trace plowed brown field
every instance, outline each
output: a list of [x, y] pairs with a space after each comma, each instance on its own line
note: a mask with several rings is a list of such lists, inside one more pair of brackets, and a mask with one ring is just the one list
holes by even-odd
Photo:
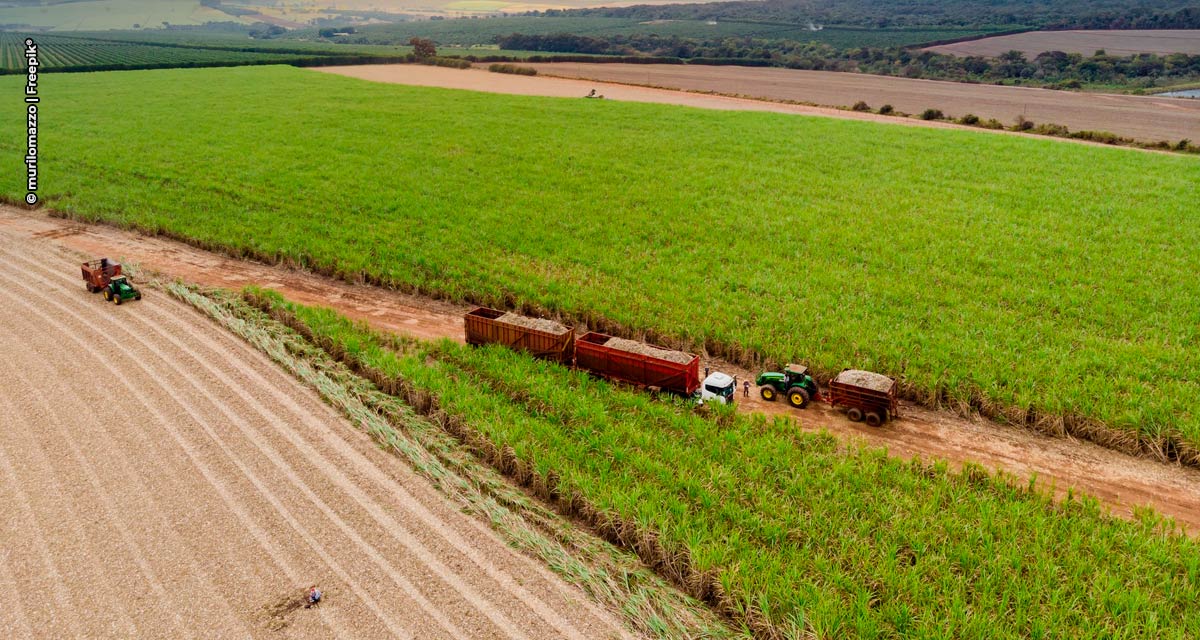
[[[773, 100], [790, 100], [845, 108], [863, 100], [874, 109], [888, 103], [901, 112], [918, 114], [929, 108], [939, 109], [952, 118], [972, 113], [984, 119], [992, 118], [1011, 126], [1020, 115], [1038, 124], [1051, 123], [1064, 125], [1073, 131], [1106, 131], [1143, 141], [1200, 139], [1200, 100], [1108, 94], [1090, 94], [1034, 88], [948, 82], [837, 72], [721, 66], [559, 63], [526, 64], [543, 74], [693, 91], [709, 91]], [[886, 118], [887, 122], [908, 123], [924, 121]], [[611, 93], [609, 87], [601, 86], [600, 93]]]
[[[183, 305], [151, 289], [143, 300], [115, 307], [83, 289], [75, 256], [0, 223], [0, 283], [5, 293], [0, 315], [4, 349], [0, 372], [6, 383], [0, 395], [0, 617], [4, 637], [307, 638], [570, 638], [625, 637], [616, 622], [535, 562], [511, 550], [484, 525], [458, 512], [433, 488], [262, 355]], [[314, 609], [293, 609], [282, 619], [270, 620], [262, 608], [315, 582], [325, 590], [326, 601]]]
[[[1188, 527], [1193, 535], [1200, 533], [1200, 471], [1129, 456], [1070, 438], [1055, 438], [977, 418], [969, 418], [903, 403], [902, 418], [878, 429], [851, 422], [822, 402], [798, 412], [783, 402], [764, 402], [754, 394], [748, 399], [739, 398], [740, 410], [795, 417], [799, 429], [825, 429], [840, 437], [887, 448], [893, 456], [949, 460], [953, 465], [972, 461], [991, 469], [1002, 469], [1025, 480], [1036, 475], [1040, 484], [1061, 495], [1073, 487], [1095, 496], [1125, 517], [1137, 506], [1150, 505]], [[398, 332], [424, 339], [445, 337], [463, 341], [463, 307], [371, 286], [354, 285], [307, 273], [228, 258], [161, 238], [150, 238], [104, 226], [77, 224], [0, 205], [0, 234], [56, 245], [90, 254], [124, 258], [171, 276], [209, 286], [233, 288], [256, 284], [277, 290], [290, 299], [306, 304], [330, 307], [381, 330]], [[745, 379], [752, 373], [712, 359], [704, 364]]]
[[1090, 56], [1100, 49], [1110, 55], [1125, 56], [1141, 53], [1150, 53], [1165, 55], [1173, 53], [1200, 54], [1200, 30], [1077, 30], [1073, 31], [1038, 31], [1001, 36], [929, 47], [925, 50], [961, 56], [980, 56], [995, 57], [1011, 50], [1021, 51], [1031, 60], [1044, 51], [1060, 51]]

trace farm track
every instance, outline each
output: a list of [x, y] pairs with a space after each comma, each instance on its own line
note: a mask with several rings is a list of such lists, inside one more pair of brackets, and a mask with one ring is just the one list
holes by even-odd
[[[625, 636], [614, 621], [530, 559], [513, 552], [484, 525], [457, 512], [438, 492], [255, 350], [185, 306], [152, 290], [144, 300], [116, 308], [77, 285], [75, 256], [6, 224], [0, 226], [0, 257], [9, 267], [0, 278], [11, 298], [0, 310], [0, 324], [11, 338], [0, 371], [13, 383], [0, 398], [0, 499], [7, 506], [0, 520], [0, 586], [7, 594], [0, 621], [8, 637], [233, 637], [584, 638]], [[270, 632], [260, 608], [286, 592], [319, 583], [329, 596], [321, 607], [293, 612], [283, 632]]]
[[[969, 461], [1013, 474], [1023, 482], [1036, 475], [1037, 483], [1063, 497], [1071, 487], [1094, 496], [1127, 518], [1137, 506], [1148, 505], [1186, 525], [1193, 536], [1200, 532], [1200, 470], [1136, 458], [1071, 438], [1055, 438], [977, 418], [967, 418], [906, 403], [902, 405], [902, 418], [878, 430], [850, 421], [821, 402], [799, 412], [782, 402], [768, 403], [753, 395], [739, 403], [743, 411], [798, 418], [800, 427], [811, 430], [825, 429], [845, 439], [886, 447], [892, 456], [947, 460], [956, 467]], [[347, 317], [367, 322], [374, 328], [424, 339], [463, 339], [463, 314], [469, 308], [371, 286], [356, 285], [304, 272], [225, 257], [170, 240], [142, 236], [103, 225], [85, 225], [0, 206], [0, 233], [71, 249], [90, 256], [108, 255], [162, 274], [206, 286], [236, 289], [252, 284], [274, 289], [297, 303], [332, 307]], [[752, 373], [715, 360], [706, 365], [747, 379]]]

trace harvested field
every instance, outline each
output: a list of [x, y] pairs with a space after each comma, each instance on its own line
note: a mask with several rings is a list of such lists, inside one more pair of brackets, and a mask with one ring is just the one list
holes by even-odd
[[[0, 371], [12, 383], [0, 397], [0, 534], [0, 587], [6, 595], [0, 618], [6, 637], [593, 638], [627, 635], [580, 592], [512, 550], [482, 524], [458, 512], [433, 487], [252, 348], [154, 288], [141, 301], [117, 307], [83, 290], [75, 256], [0, 228], [0, 257], [8, 267], [0, 279], [9, 295], [0, 312], [8, 343]], [[319, 584], [327, 597], [309, 610], [296, 598], [310, 584]]]
[[508, 312], [496, 319], [500, 322], [549, 333], [556, 335], [560, 335], [571, 330], [560, 323], [548, 319], [536, 318]]
[[696, 356], [684, 352], [663, 348], [637, 341], [612, 337], [603, 345], [618, 350], [645, 355], [681, 364], [690, 363]]
[[883, 392], [888, 392], [895, 383], [892, 379], [880, 374], [859, 370], [847, 370], [839, 374], [836, 378], [836, 382], [857, 387]]
[[1010, 50], [1022, 51], [1031, 60], [1041, 53], [1049, 51], [1060, 51], [1090, 56], [1100, 49], [1110, 55], [1125, 56], [1141, 53], [1164, 55], [1173, 53], [1200, 54], [1200, 30], [1080, 30], [1076, 31], [1036, 31], [928, 47], [924, 50], [953, 55], [996, 57]]
[[[933, 107], [954, 118], [972, 113], [983, 119], [994, 118], [1005, 125], [1012, 125], [1020, 115], [1038, 124], [1051, 123], [1068, 126], [1071, 131], [1106, 131], [1144, 141], [1200, 139], [1200, 103], [1194, 100], [1108, 94], [1087, 94], [1033, 88], [970, 84], [846, 73], [765, 68], [622, 64], [543, 63], [527, 65], [537, 69], [539, 77], [526, 79], [531, 82], [550, 80], [549, 75], [695, 91], [707, 91], [773, 100], [789, 100], [822, 105], [848, 107], [862, 100], [875, 109], [887, 103], [904, 113], [918, 113]], [[903, 119], [887, 118], [892, 122], [907, 122]], [[600, 91], [610, 93], [608, 86]]]

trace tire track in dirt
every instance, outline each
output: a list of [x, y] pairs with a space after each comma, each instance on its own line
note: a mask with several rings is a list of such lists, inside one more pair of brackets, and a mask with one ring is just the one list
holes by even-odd
[[[60, 394], [53, 405], [34, 397], [44, 415], [55, 415], [54, 423], [62, 442], [68, 443], [77, 469], [82, 469], [102, 502], [109, 521], [116, 525], [126, 547], [159, 600], [169, 603], [176, 629], [171, 633], [158, 635], [194, 637], [180, 612], [194, 613], [197, 606], [213, 607], [222, 611], [221, 622], [208, 632], [220, 631], [222, 636], [249, 635], [245, 627], [235, 629], [228, 624], [236, 619], [228, 604], [210, 585], [212, 577], [201, 565], [182, 539], [163, 517], [163, 509], [143, 480], [134, 470], [136, 466], [119, 446], [110, 446], [120, 439], [104, 426], [109, 420], [120, 418], [96, 409], [100, 402], [88, 403], [71, 394]], [[92, 354], [66, 361], [55, 343], [47, 344], [48, 336], [27, 323], [32, 337], [23, 347], [34, 347], [30, 365], [25, 367], [26, 381], [36, 388], [51, 388], [55, 372], [76, 366], [99, 372], [106, 367], [105, 361], [96, 360], [94, 367], [86, 366]], [[171, 549], [180, 550], [187, 567], [187, 577], [165, 586], [147, 559], [166, 556]], [[73, 422], [69, 417], [93, 414], [92, 420], [78, 421], [76, 430], [68, 432], [63, 427]], [[84, 452], [90, 449], [101, 460], [89, 460]], [[132, 488], [134, 491], [106, 491], [104, 487]], [[192, 597], [180, 597], [186, 592]]]
[[[356, 534], [354, 530], [309, 488], [304, 486], [300, 476], [258, 433], [250, 424], [221, 406], [216, 407], [242, 429], [279, 469], [350, 538], [393, 577], [432, 616], [439, 620], [453, 637], [463, 637], [464, 632], [419, 594], [415, 586], [403, 579], [399, 571], [371, 545]], [[459, 578], [409, 534], [397, 537], [421, 562], [434, 569], [436, 575], [460, 593], [465, 601], [473, 603], [475, 607], [489, 617], [499, 630], [508, 630], [508, 635], [519, 640], [527, 638], [515, 625]], [[379, 522], [383, 529], [396, 537], [397, 531], [407, 531], [400, 523], [386, 515], [377, 504], [369, 503], [353, 484], [349, 483], [337, 469], [338, 465], [329, 463], [323, 456], [301, 441], [294, 430], [276, 428], [277, 432], [303, 453], [302, 460], [316, 461], [329, 468], [328, 474], [343, 491], [352, 497]], [[161, 337], [192, 358], [195, 365], [211, 374], [218, 383], [233, 391], [246, 405], [268, 422], [269, 411], [263, 404], [240, 389], [240, 383], [215, 368], [168, 332], [161, 332]], [[293, 417], [320, 432], [325, 431], [320, 423], [314, 422], [309, 414], [284, 395], [276, 392], [273, 398], [292, 411]], [[181, 364], [175, 371], [186, 377], [199, 392], [202, 387]], [[71, 280], [59, 273], [47, 272], [47, 277], [63, 283], [64, 292]], [[130, 329], [143, 317], [140, 313], [121, 325], [121, 330]], [[159, 323], [142, 322], [147, 330], [158, 330]], [[155, 352], [166, 364], [168, 359], [161, 353]], [[269, 386], [255, 385], [257, 389], [271, 390]], [[578, 631], [567, 635], [580, 638]], [[30, 269], [39, 269], [38, 265], [30, 264]], [[266, 383], [259, 377], [255, 382]]]
[[[169, 416], [143, 402], [142, 407], [155, 416], [157, 424], [167, 427], [166, 431], [187, 454], [191, 461], [203, 474], [209, 485], [220, 494], [226, 507], [238, 516], [241, 525], [251, 532], [258, 543], [260, 551], [270, 556], [293, 584], [303, 583], [302, 574], [283, 556], [278, 544], [271, 541], [270, 536], [252, 517], [249, 510], [241, 504], [215, 471], [200, 459], [200, 450], [185, 439], [177, 429], [169, 427], [174, 423]], [[106, 363], [106, 379], [118, 381], [124, 389], [126, 398], [138, 399], [141, 395], [141, 390], [122, 374], [120, 370], [110, 366]], [[49, 315], [34, 311], [49, 326], [55, 326], [66, 339], [73, 342], [80, 350], [87, 352], [91, 348], [85, 342], [74, 337], [77, 332], [66, 329]], [[180, 407], [200, 426], [213, 433], [211, 425], [204, 423], [195, 407], [181, 402]], [[350, 627], [343, 623], [330, 624], [332, 615], [328, 608], [318, 608], [318, 614], [332, 631], [344, 630]], [[135, 359], [133, 364], [140, 367], [144, 375], [150, 379], [156, 379], [153, 371]], [[168, 390], [163, 388], [164, 395], [172, 397]], [[65, 317], [73, 317], [68, 311]], [[93, 349], [92, 356], [97, 355]]]
[[[414, 636], [388, 616], [364, 587], [350, 578], [349, 574], [331, 555], [325, 545], [320, 544], [309, 528], [304, 526], [257, 474], [250, 469], [247, 462], [235, 454], [231, 446], [225, 442], [211, 424], [200, 418], [201, 412], [190, 401], [183, 401], [184, 408], [201, 426], [211, 439], [258, 492], [275, 510], [300, 538], [304, 539], [330, 569], [340, 576], [368, 607], [386, 624], [393, 635], [410, 639]], [[213, 398], [194, 379], [172, 363], [170, 358], [159, 349], [111, 319], [106, 319], [104, 323], [139, 344], [143, 350], [153, 354], [175, 375], [184, 378], [227, 418], [231, 415], [222, 405], [220, 401]], [[56, 307], [69, 314], [70, 310], [51, 298], [39, 296], [37, 291], [21, 283], [16, 284], [28, 292], [29, 296]], [[16, 259], [26, 263], [31, 271], [41, 270], [36, 263], [16, 257]], [[50, 316], [34, 311], [49, 324], [55, 324]], [[297, 583], [301, 582], [297, 574], [292, 580]], [[60, 287], [60, 292], [66, 293], [66, 288]], [[319, 608], [323, 614], [329, 608]], [[178, 394], [170, 394], [178, 400]], [[9, 258], [14, 259], [10, 253]]]
[[[20, 603], [22, 598], [31, 598], [29, 617], [33, 619], [33, 625], [41, 631], [58, 629], [58, 619], [65, 618], [71, 636], [80, 637], [81, 631], [75, 606], [64, 584], [63, 576], [52, 556], [42, 528], [17, 476], [4, 447], [0, 445], [0, 470], [6, 482], [0, 484], [0, 491], [7, 487], [13, 495], [4, 500], [4, 524], [13, 531], [4, 537], [4, 554], [9, 557], [20, 551], [20, 546], [31, 546], [32, 550], [20, 555], [26, 558], [38, 557], [46, 572], [29, 571], [30, 576], [45, 575], [50, 576], [49, 597], [36, 598], [42, 590], [40, 584], [33, 579], [17, 580], [22, 588], [9, 591], [10, 599]], [[4, 394], [0, 394], [0, 415], [19, 416]], [[15, 522], [13, 504], [17, 507], [26, 526], [20, 526]], [[3, 423], [23, 428], [18, 417]], [[51, 598], [57, 607], [54, 611], [47, 610]], [[6, 569], [10, 566], [11, 560], [6, 565]]]
[[[312, 406], [334, 416], [338, 416], [306, 389], [304, 404], [288, 398], [282, 382], [292, 379], [274, 369], [274, 378], [259, 371], [247, 378], [236, 375], [239, 350], [263, 357], [239, 341], [217, 340], [212, 335], [228, 338], [199, 315], [195, 316], [204, 326], [189, 326], [183, 317], [195, 313], [177, 302], [169, 301], [162, 306], [155, 298], [117, 309], [83, 293], [82, 287], [68, 286], [74, 280], [62, 274], [74, 272], [70, 258], [60, 260], [65, 269], [56, 271], [22, 255], [24, 248], [13, 247], [0, 253], [8, 262], [25, 268], [21, 280], [11, 283], [9, 289], [20, 292], [39, 312], [22, 314], [27, 320], [23, 330], [41, 330], [63, 337], [53, 344], [60, 349], [85, 352], [90, 363], [100, 363], [91, 373], [105, 380], [107, 386], [129, 401], [127, 409], [132, 416], [150, 416], [157, 427], [175, 443], [173, 456], [186, 459], [193, 474], [205, 481], [204, 494], [214, 494], [221, 499], [222, 511], [230, 512], [258, 543], [261, 552], [292, 574], [288, 579], [297, 584], [296, 571], [280, 553], [270, 524], [259, 524], [254, 516], [287, 520], [279, 510], [290, 511], [299, 499], [291, 493], [303, 494], [306, 488], [295, 483], [303, 482], [299, 467], [291, 475], [274, 470], [259, 478], [268, 463], [288, 463], [284, 456], [308, 457], [308, 453], [318, 452], [326, 463], [338, 463], [345, 460], [371, 468], [371, 462], [343, 440], [331, 440]], [[526, 621], [509, 614], [513, 600], [521, 602], [527, 609], [516, 608], [524, 617], [532, 616], [538, 624], [534, 627], [522, 626], [513, 636], [545, 637], [566, 635], [584, 638], [565, 618], [555, 620], [557, 610], [566, 610], [575, 605], [556, 604], [539, 612], [536, 597], [532, 602], [515, 594], [507, 598], [498, 621], [519, 624]], [[394, 476], [376, 471], [365, 473], [351, 465], [342, 476], [343, 481], [361, 483], [359, 498], [375, 504], [378, 527], [399, 522], [390, 513], [393, 505], [377, 501], [374, 484]], [[243, 418], [242, 428], [253, 428], [254, 434], [219, 428], [230, 417], [220, 411], [226, 404], [237, 409], [250, 408], [256, 419], [248, 422]], [[280, 426], [293, 423], [309, 425], [301, 434], [315, 439], [299, 454], [293, 453], [297, 443]], [[488, 628], [459, 627], [460, 638], [505, 635], [490, 624]], [[319, 537], [324, 542], [337, 524], [327, 522], [311, 530], [309, 550], [319, 552], [312, 543]], [[365, 555], [352, 543], [323, 559], [327, 568], [336, 569], [339, 554]], [[337, 601], [318, 608], [317, 613], [322, 616], [339, 610], [349, 594], [339, 594]], [[256, 494], [270, 494], [281, 486], [287, 486], [287, 496], [259, 495], [256, 500], [267, 502], [266, 510], [244, 499]], [[278, 449], [283, 439], [283, 448], [275, 459], [255, 446], [245, 447], [246, 442], [257, 437], [257, 443]], [[304, 497], [320, 501], [326, 484], [345, 490], [332, 481], [312, 483], [315, 490]], [[341, 629], [332, 633], [320, 633], [317, 637], [349, 635], [346, 630], [355, 627], [335, 624], [330, 630]], [[501, 573], [499, 579], [487, 576], [503, 592], [513, 579]], [[224, 388], [220, 397], [209, 391], [214, 385], [246, 385], [246, 390]], [[205, 338], [189, 348], [179, 337], [197, 333]], [[326, 505], [328, 511], [321, 514], [332, 520], [345, 510], [335, 505]], [[434, 512], [425, 511], [417, 522], [443, 522]], [[220, 367], [204, 367], [205, 359], [215, 355], [226, 356], [219, 360]], [[309, 532], [297, 529], [298, 520], [284, 522], [298, 538]], [[98, 441], [111, 439], [112, 433], [96, 431], [88, 436]], [[266, 396], [247, 393], [262, 383], [268, 384]], [[127, 436], [122, 442], [146, 442], [147, 434], [139, 433], [136, 438]], [[99, 306], [102, 310], [98, 316], [76, 303], [85, 300], [85, 307]], [[98, 349], [91, 343], [95, 340], [78, 336], [105, 336]], [[269, 412], [273, 404], [288, 408], [283, 414]], [[61, 412], [68, 413], [81, 409], [77, 404], [62, 407]], [[466, 528], [477, 527], [494, 536], [493, 532], [471, 520]], [[97, 466], [98, 478], [108, 481], [107, 470]], [[493, 537], [492, 543], [508, 554], [513, 552]], [[133, 476], [138, 491], [151, 488]], [[555, 576], [555, 588], [572, 591]], [[411, 498], [413, 494], [407, 491], [399, 494], [397, 502]], [[341, 432], [361, 434], [346, 423]], [[76, 456], [83, 456], [86, 449], [82, 438]], [[183, 312], [168, 313], [166, 308], [175, 304]], [[311, 512], [296, 510], [295, 516], [302, 519]], [[472, 617], [482, 619], [488, 617], [476, 609]], [[42, 342], [31, 346], [35, 351], [50, 343]], [[393, 628], [388, 631], [404, 636], [408, 632]], [[338, 534], [352, 537], [359, 534], [353, 530]], [[291, 630], [299, 632], [307, 629], [297, 623]], [[364, 509], [363, 505], [354, 500], [352, 509]], [[43, 277], [49, 281], [43, 288], [37, 281]], [[293, 553], [314, 555], [308, 551], [294, 549]], [[179, 484], [166, 487], [182, 486], [188, 481], [181, 476]], [[453, 532], [465, 525], [460, 524], [445, 530]], [[348, 590], [355, 591], [350, 580], [345, 579]], [[250, 457], [235, 456], [240, 451], [247, 451]], [[464, 543], [458, 538], [451, 538], [448, 543]], [[177, 376], [187, 376], [182, 387]], [[129, 463], [120, 456], [113, 456], [123, 464]], [[613, 624], [607, 618], [594, 622]], [[268, 514], [273, 506], [278, 516]], [[69, 365], [68, 361], [61, 361], [56, 366]], [[469, 567], [477, 564], [467, 557]], [[412, 626], [429, 632], [432, 628]], [[576, 599], [583, 594], [573, 590]], [[134, 313], [141, 308], [149, 313]], [[383, 456], [394, 464], [395, 458]], [[196, 495], [198, 501], [208, 496]], [[409, 610], [401, 615], [413, 615]], [[540, 628], [542, 635], [533, 633]]]
[[[15, 596], [19, 593], [18, 584], [14, 578], [7, 559], [8, 553], [7, 549], [0, 549], [0, 591], [9, 595], [6, 600], [4, 606], [0, 606], [0, 629], [9, 630], [13, 637], [22, 638], [30, 638], [34, 635], [25, 608], [20, 600]], [[8, 505], [13, 503], [6, 500], [1, 503]]]
[[[46, 490], [27, 493], [18, 488], [31, 520], [37, 521], [35, 514], [42, 514], [62, 525], [57, 528], [41, 527], [40, 538], [52, 548], [62, 549], [65, 558], [63, 574], [90, 585], [88, 601], [100, 603], [85, 616], [87, 633], [115, 634], [133, 637], [138, 635], [138, 628], [123, 603], [113, 595], [118, 584], [127, 584], [129, 576], [124, 574], [125, 567], [119, 565], [111, 571], [100, 571], [86, 562], [87, 557], [110, 557], [112, 544], [106, 540], [97, 540], [87, 535], [86, 518], [80, 513], [79, 492], [57, 479], [41, 483], [21, 474], [11, 458], [4, 461], [14, 487], [34, 486]], [[5, 434], [5, 443], [12, 455], [25, 466], [38, 470], [54, 468], [40, 443], [30, 435], [33, 429], [19, 427]], [[12, 407], [12, 400], [4, 397], [3, 402]]]
[[[91, 343], [78, 340], [73, 336], [86, 334], [90, 327], [83, 326], [84, 333], [64, 329], [67, 340], [74, 342], [77, 349], [71, 353], [88, 357], [97, 365], [94, 370], [103, 370], [105, 375], [97, 377], [109, 380], [117, 380], [123, 388], [123, 396], [131, 400], [130, 405], [140, 405], [143, 410], [155, 414], [159, 424], [165, 427], [171, 423], [159, 410], [152, 408], [142, 400], [143, 396], [140, 392], [153, 387], [158, 381], [150, 376], [144, 376], [145, 384], [126, 378], [120, 370], [113, 367], [111, 354], [100, 354]], [[216, 555], [226, 558], [226, 562], [213, 562], [216, 566], [227, 568], [226, 572], [218, 572], [216, 581], [219, 585], [228, 573], [241, 573], [244, 581], [250, 581], [251, 572], [245, 562], [232, 561], [233, 556], [228, 545], [239, 545], [232, 534], [239, 530], [227, 526], [224, 531], [214, 531], [206, 528], [213, 520], [202, 513], [200, 522], [191, 521], [186, 524], [197, 526], [200, 541], [206, 543], [225, 541], [227, 545], [214, 551], [212, 545], [197, 545], [193, 535], [192, 547], [200, 546], [209, 553], [208, 558], [212, 561], [219, 560]], [[201, 476], [201, 487], [187, 487], [179, 490], [182, 481], [176, 483], [161, 495], [194, 495], [197, 489], [202, 490], [212, 485], [212, 476]], [[151, 457], [157, 468], [150, 472], [151, 477], [160, 480], [174, 475], [160, 461], [166, 458], [160, 447]], [[137, 430], [138, 443], [132, 450], [152, 451], [156, 449], [155, 443], [148, 438], [145, 432]], [[189, 449], [182, 452], [184, 464], [191, 464], [195, 460], [193, 451]], [[238, 523], [248, 530], [253, 530], [252, 524], [244, 520]], [[263, 554], [270, 554], [271, 550], [260, 543], [259, 547]], [[84, 362], [76, 362], [75, 366], [80, 367]], [[225, 593], [234, 593], [234, 589], [228, 589]]]
[[[31, 396], [33, 407], [45, 418], [44, 423], [51, 425], [58, 436], [56, 440], [65, 444], [70, 453], [70, 465], [79, 470], [90, 487], [70, 493], [78, 511], [94, 513], [96, 518], [106, 520], [118, 534], [111, 550], [104, 554], [111, 558], [121, 558], [118, 571], [111, 570], [105, 577], [111, 584], [114, 580], [125, 585], [134, 585], [134, 597], [138, 600], [152, 596], [170, 604], [168, 617], [148, 620], [133, 635], [178, 636], [193, 638], [193, 634], [184, 627], [179, 611], [186, 608], [186, 603], [181, 603], [168, 593], [162, 581], [147, 560], [147, 551], [134, 539], [129, 521], [122, 517], [111, 492], [107, 490], [96, 469], [82, 454], [76, 438], [64, 430], [63, 412], [72, 408], [68, 398], [58, 398], [52, 406], [44, 397]], [[46, 452], [46, 446], [30, 437], [40, 463], [49, 468], [59, 468], [55, 475], [62, 475], [64, 460], [56, 464]], [[26, 367], [27, 380], [38, 381], [47, 377], [34, 367]], [[29, 362], [36, 362], [37, 350], [29, 350], [30, 343], [26, 343], [13, 350], [19, 354], [23, 348], [34, 357], [29, 358]], [[124, 607], [119, 605], [119, 610], [129, 617]], [[88, 415], [85, 410], [77, 415]], [[139, 575], [132, 575], [134, 568]], [[143, 593], [147, 588], [152, 593]], [[111, 587], [105, 591], [111, 594]]]
[[[445, 568], [417, 538], [417, 531], [436, 534], [456, 552], [471, 560], [488, 578], [496, 582], [504, 594], [514, 595], [565, 637], [582, 639], [586, 637], [567, 620], [502, 571], [425, 506], [417, 497], [401, 485], [392, 499], [383, 496], [382, 502], [398, 502], [412, 505], [410, 511], [425, 525], [416, 531], [390, 516], [377, 501], [380, 496], [371, 496], [352, 482], [345, 474], [336, 473], [337, 482], [362, 505], [379, 524], [431, 566]], [[246, 368], [239, 372], [253, 380], [256, 389], [270, 390], [273, 399], [305, 423], [305, 430], [276, 429], [310, 460], [324, 460], [336, 467], [341, 466], [303, 439], [305, 435], [320, 439], [332, 450], [331, 454], [348, 464], [355, 474], [363, 474], [380, 486], [388, 483], [390, 478], [349, 443], [331, 431], [322, 428], [319, 421], [254, 369]], [[207, 357], [172, 339], [178, 348], [189, 353], [199, 365], [208, 367], [206, 363], [216, 361], [214, 357], [233, 345], [220, 345], [212, 338], [202, 333], [192, 335], [194, 345], [208, 349]], [[158, 323], [179, 322], [175, 317], [162, 315], [161, 310], [154, 309], [146, 317], [158, 315]], [[243, 395], [244, 399], [254, 404], [260, 412], [265, 409], [261, 403]], [[501, 616], [494, 620], [501, 627], [512, 624]], [[224, 376], [214, 371], [225, 382], [229, 382]]]
[[[298, 492], [306, 498], [347, 537], [357, 550], [372, 561], [452, 637], [467, 637], [467, 633], [440, 611], [389, 561], [310, 488], [301, 477], [242, 415], [227, 408], [224, 402], [205, 391], [207, 386], [185, 368], [175, 365], [171, 357], [123, 325], [113, 323], [113, 329], [121, 332], [150, 351], [180, 379], [185, 381], [228, 421], [236, 425], [239, 431], [291, 484], [291, 489]], [[336, 560], [332, 546], [319, 543], [313, 529], [302, 524], [299, 509], [285, 505], [283, 500], [273, 497], [277, 493], [270, 490], [266, 473], [249, 470], [252, 463], [243, 458], [236, 458], [232, 453], [232, 443], [215, 436], [218, 443], [234, 460], [259, 491], [263, 493], [299, 536], [307, 541], [332, 569], [350, 583], [350, 572], [341, 561]], [[382, 605], [363, 584], [352, 583], [351, 587], [377, 615], [387, 623], [394, 634], [414, 638], [411, 632], [402, 628], [396, 620], [386, 614]], [[240, 393], [234, 381], [223, 379], [231, 391]]]

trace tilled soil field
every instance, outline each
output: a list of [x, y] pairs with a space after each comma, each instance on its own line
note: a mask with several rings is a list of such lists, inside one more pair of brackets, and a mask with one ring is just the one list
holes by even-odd
[[[1007, 127], [1021, 115], [1038, 124], [1061, 124], [1073, 131], [1106, 131], [1144, 141], [1200, 139], [1200, 101], [1181, 98], [1080, 93], [1033, 88], [947, 82], [835, 72], [725, 66], [560, 63], [527, 64], [543, 74], [693, 91], [708, 91], [774, 100], [790, 100], [845, 108], [863, 100], [873, 109], [889, 103], [898, 111], [917, 114], [934, 107], [955, 118], [972, 113], [984, 119], [995, 118]], [[906, 119], [886, 118], [890, 121], [904, 123]]]
[[[7, 296], [0, 310], [6, 352], [0, 367], [6, 386], [0, 397], [0, 505], [0, 625], [5, 637], [516, 638], [626, 637], [613, 619], [536, 563], [510, 549], [485, 526], [458, 512], [435, 489], [252, 348], [159, 291], [148, 289], [143, 300], [115, 306], [84, 290], [75, 256], [0, 224], [0, 279]], [[290, 601], [311, 583], [325, 590], [325, 601], [311, 610]]]
[[[764, 402], [753, 387], [744, 399], [739, 387], [737, 402], [741, 411], [796, 417], [799, 429], [826, 430], [842, 438], [888, 448], [889, 454], [903, 458], [944, 459], [955, 465], [973, 461], [989, 469], [1002, 469], [1023, 480], [1036, 477], [1040, 485], [1064, 496], [1070, 487], [1096, 496], [1121, 516], [1130, 516], [1136, 506], [1149, 505], [1185, 524], [1193, 535], [1200, 533], [1200, 471], [1133, 457], [1069, 438], [1054, 438], [1014, 427], [903, 403], [900, 418], [879, 429], [851, 422], [824, 402], [815, 402], [803, 411], [791, 408], [785, 401]], [[272, 289], [299, 303], [333, 308], [347, 317], [366, 322], [378, 330], [396, 332], [422, 339], [449, 338], [463, 342], [463, 316], [468, 308], [372, 286], [354, 285], [304, 272], [228, 258], [161, 238], [151, 238], [101, 225], [82, 225], [0, 205], [0, 233], [92, 254], [125, 259], [170, 276], [204, 285], [237, 289], [252, 283]], [[716, 360], [707, 360], [702, 366], [736, 375], [738, 384], [753, 377], [753, 373]]]
[[1141, 53], [1164, 55], [1173, 53], [1200, 54], [1200, 30], [1104, 30], [1038, 31], [994, 37], [929, 47], [925, 50], [961, 56], [980, 56], [995, 57], [1012, 50], [1021, 51], [1031, 60], [1042, 52], [1059, 51], [1090, 56], [1100, 49], [1113, 56], [1126, 56]]

